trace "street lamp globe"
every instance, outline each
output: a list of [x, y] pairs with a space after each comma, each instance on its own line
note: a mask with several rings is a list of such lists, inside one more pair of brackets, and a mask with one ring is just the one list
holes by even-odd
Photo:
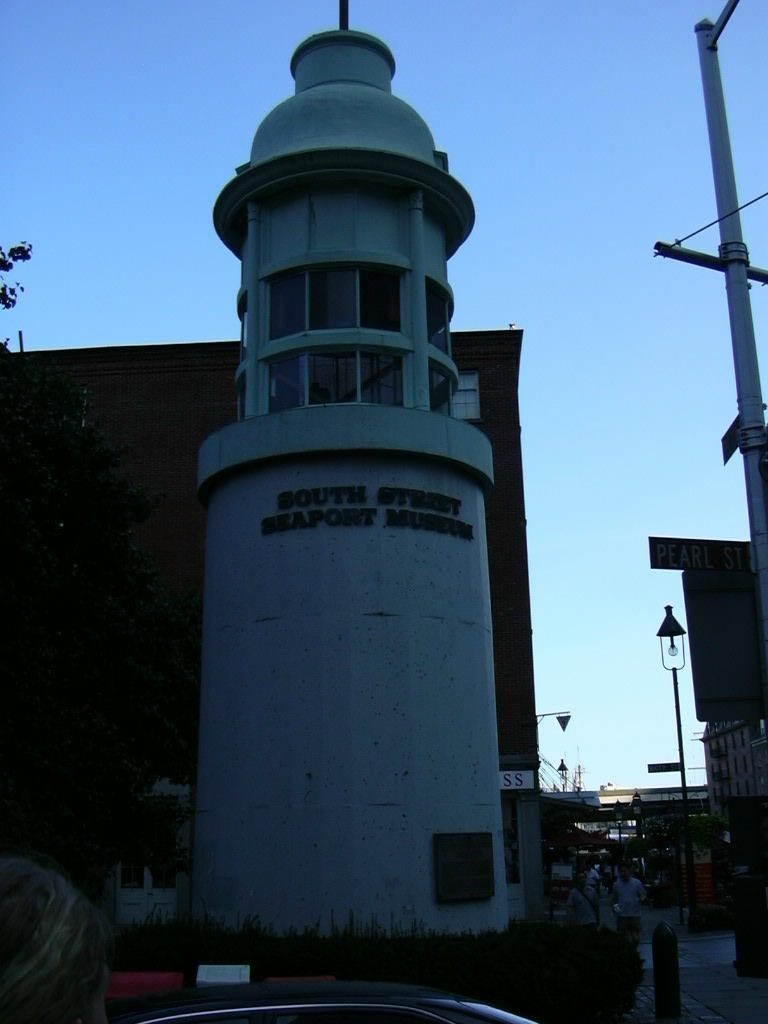
[[[668, 641], [666, 652], [667, 657], [671, 660], [681, 658], [682, 664], [675, 665], [675, 668], [682, 669], [685, 665], [685, 651], [684, 638], [686, 631], [672, 614], [672, 605], [665, 605], [665, 617], [657, 633], [660, 643], [662, 662], [665, 669], [672, 670], [672, 665], [667, 663], [665, 656], [665, 639]], [[680, 638], [682, 653], [675, 642], [676, 638]]]

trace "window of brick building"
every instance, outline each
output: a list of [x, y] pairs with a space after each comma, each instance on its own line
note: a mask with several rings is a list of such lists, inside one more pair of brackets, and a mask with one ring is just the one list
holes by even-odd
[[457, 418], [468, 420], [480, 420], [479, 376], [477, 371], [460, 371], [458, 387], [453, 397], [453, 415]]

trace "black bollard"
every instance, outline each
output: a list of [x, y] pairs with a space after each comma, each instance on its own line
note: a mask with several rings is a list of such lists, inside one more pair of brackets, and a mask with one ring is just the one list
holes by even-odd
[[677, 935], [668, 923], [662, 922], [655, 927], [652, 939], [652, 947], [656, 1018], [678, 1018], [681, 1012]]

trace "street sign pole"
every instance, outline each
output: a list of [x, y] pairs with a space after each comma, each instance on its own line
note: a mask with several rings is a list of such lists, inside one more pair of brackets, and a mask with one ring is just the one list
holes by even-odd
[[[725, 275], [740, 425], [740, 447], [743, 457], [754, 567], [757, 575], [764, 667], [768, 662], [765, 645], [768, 640], [768, 518], [765, 483], [760, 471], [766, 450], [765, 422], [747, 273], [749, 259], [742, 235], [738, 200], [717, 49], [717, 40], [738, 1], [728, 3], [715, 26], [707, 19], [695, 25], [698, 47], [718, 215], [720, 219], [720, 256], [725, 264]], [[768, 717], [768, 686], [763, 672], [763, 712]]]
[[719, 257], [715, 257], [659, 242], [655, 246], [655, 253], [720, 271], [725, 275], [739, 417], [739, 447], [743, 456], [753, 567], [756, 574], [758, 609], [762, 637], [761, 650], [763, 665], [762, 695], [763, 717], [768, 718], [768, 529], [767, 490], [761, 471], [766, 472], [766, 432], [758, 362], [749, 293], [749, 277], [762, 281], [768, 278], [768, 272], [750, 267], [747, 248], [743, 240], [728, 127], [716, 43], [740, 0], [729, 0], [715, 25], [708, 18], [695, 25], [698, 48], [720, 233]]

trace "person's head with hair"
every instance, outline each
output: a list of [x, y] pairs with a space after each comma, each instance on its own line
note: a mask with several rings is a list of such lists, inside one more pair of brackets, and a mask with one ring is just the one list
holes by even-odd
[[104, 1003], [112, 951], [112, 931], [103, 914], [57, 872], [25, 858], [0, 856], [0, 1020], [6, 1024], [101, 1024], [106, 1021]]

